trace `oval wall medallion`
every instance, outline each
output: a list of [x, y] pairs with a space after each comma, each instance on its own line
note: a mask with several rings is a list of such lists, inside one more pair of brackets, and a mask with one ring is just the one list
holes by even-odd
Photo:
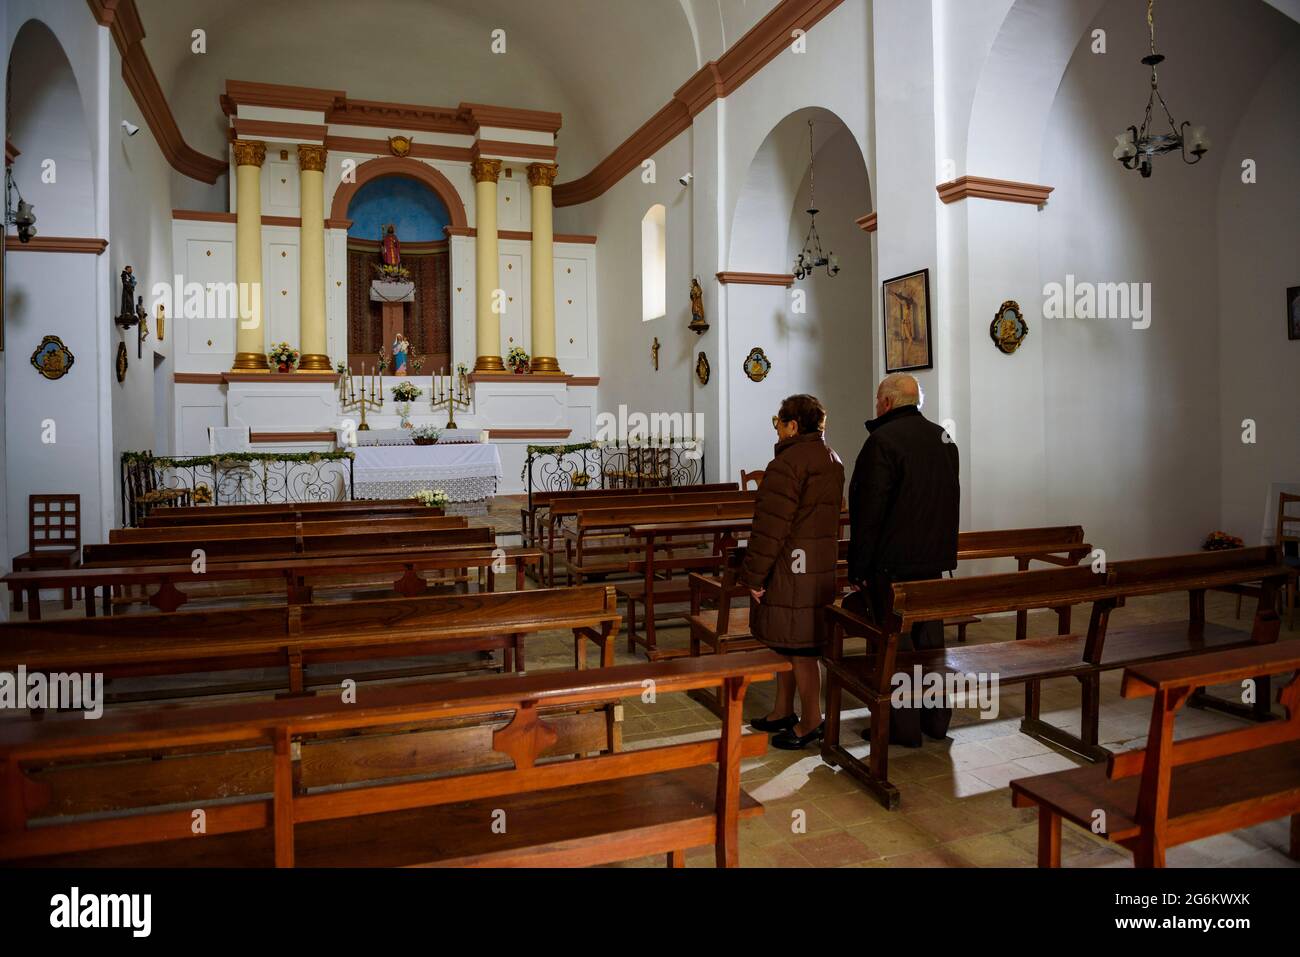
[[751, 381], [759, 382], [766, 378], [771, 368], [770, 361], [761, 347], [753, 347], [744, 361], [744, 372]]
[[67, 374], [76, 359], [57, 335], [46, 335], [31, 357], [31, 363], [36, 370], [47, 379], [56, 380]]
[[116, 379], [118, 383], [123, 383], [126, 376], [128, 365], [128, 357], [125, 342], [119, 342], [115, 363]]
[[695, 369], [697, 378], [701, 386], [707, 385], [710, 379], [711, 368], [705, 352], [701, 351], [698, 355]]
[[1013, 354], [1019, 347], [1028, 333], [1028, 328], [1017, 302], [1009, 300], [1004, 302], [995, 315], [990, 327], [990, 335], [996, 347], [1006, 355]]

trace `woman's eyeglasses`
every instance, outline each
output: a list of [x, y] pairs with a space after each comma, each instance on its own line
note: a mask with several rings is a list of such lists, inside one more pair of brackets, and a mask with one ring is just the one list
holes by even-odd
[[780, 419], [779, 415], [773, 415], [771, 420], [773, 428], [779, 430], [781, 420]]

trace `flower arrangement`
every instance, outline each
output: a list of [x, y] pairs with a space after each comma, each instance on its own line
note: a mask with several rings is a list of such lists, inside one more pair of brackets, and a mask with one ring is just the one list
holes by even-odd
[[411, 409], [411, 404], [407, 402], [397, 404], [396, 409], [400, 418], [400, 427], [407, 429], [413, 428], [409, 417]]
[[268, 365], [273, 369], [278, 369], [279, 372], [286, 373], [292, 371], [296, 366], [300, 358], [300, 351], [293, 349], [288, 342], [282, 342], [273, 345], [271, 349], [267, 354]]
[[372, 268], [376, 277], [383, 281], [402, 282], [410, 281], [410, 270], [404, 266], [376, 263], [372, 263]]
[[441, 434], [441, 430], [432, 425], [421, 425], [413, 428], [411, 434], [414, 444], [419, 445], [431, 445], [437, 442]]
[[205, 484], [199, 484], [194, 488], [193, 497], [193, 501], [197, 504], [202, 505], [211, 503], [212, 499], [212, 492], [209, 486]]
[[457, 363], [456, 368], [456, 373], [459, 380], [463, 382], [469, 374], [470, 370], [468, 365], [464, 363]]
[[449, 497], [447, 493], [441, 489], [422, 489], [417, 491], [414, 497], [416, 501], [427, 507], [445, 507], [449, 502]]
[[1244, 547], [1243, 539], [1233, 536], [1221, 531], [1213, 531], [1205, 540], [1202, 546], [1203, 550], [1223, 550]]
[[527, 374], [530, 370], [530, 356], [523, 348], [516, 346], [511, 348], [506, 358], [506, 365], [516, 374]]
[[584, 471], [574, 473], [571, 477], [571, 483], [574, 488], [586, 488], [590, 485], [591, 477], [589, 473]]
[[393, 387], [392, 394], [394, 401], [405, 402], [412, 402], [418, 399], [422, 394], [422, 390], [409, 381], [403, 381]]
[[340, 374], [345, 374], [349, 371], [346, 363], [342, 361], [337, 363], [336, 362], [335, 371]]

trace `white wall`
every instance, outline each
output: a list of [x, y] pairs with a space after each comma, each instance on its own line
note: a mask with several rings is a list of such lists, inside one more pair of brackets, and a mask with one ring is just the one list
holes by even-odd
[[[1293, 45], [1269, 72], [1244, 113], [1233, 138], [1222, 143], [1226, 157], [1218, 181], [1218, 340], [1221, 410], [1219, 424], [1221, 508], [1219, 528], [1255, 544], [1261, 537], [1265, 498], [1272, 482], [1300, 482], [1300, 341], [1287, 340], [1284, 321], [1286, 287], [1300, 285], [1300, 132], [1300, 45]], [[1254, 159], [1259, 174], [1256, 184], [1243, 184], [1241, 160]], [[1256, 444], [1243, 444], [1242, 421], [1249, 418], [1256, 424]]]

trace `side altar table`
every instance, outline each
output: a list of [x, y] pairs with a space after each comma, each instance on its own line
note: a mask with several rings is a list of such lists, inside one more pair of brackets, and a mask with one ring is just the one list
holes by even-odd
[[423, 489], [444, 490], [452, 503], [480, 503], [495, 496], [498, 483], [504, 475], [497, 445], [489, 443], [449, 443], [430, 445], [363, 445], [354, 449], [354, 497], [379, 499], [410, 498]]

